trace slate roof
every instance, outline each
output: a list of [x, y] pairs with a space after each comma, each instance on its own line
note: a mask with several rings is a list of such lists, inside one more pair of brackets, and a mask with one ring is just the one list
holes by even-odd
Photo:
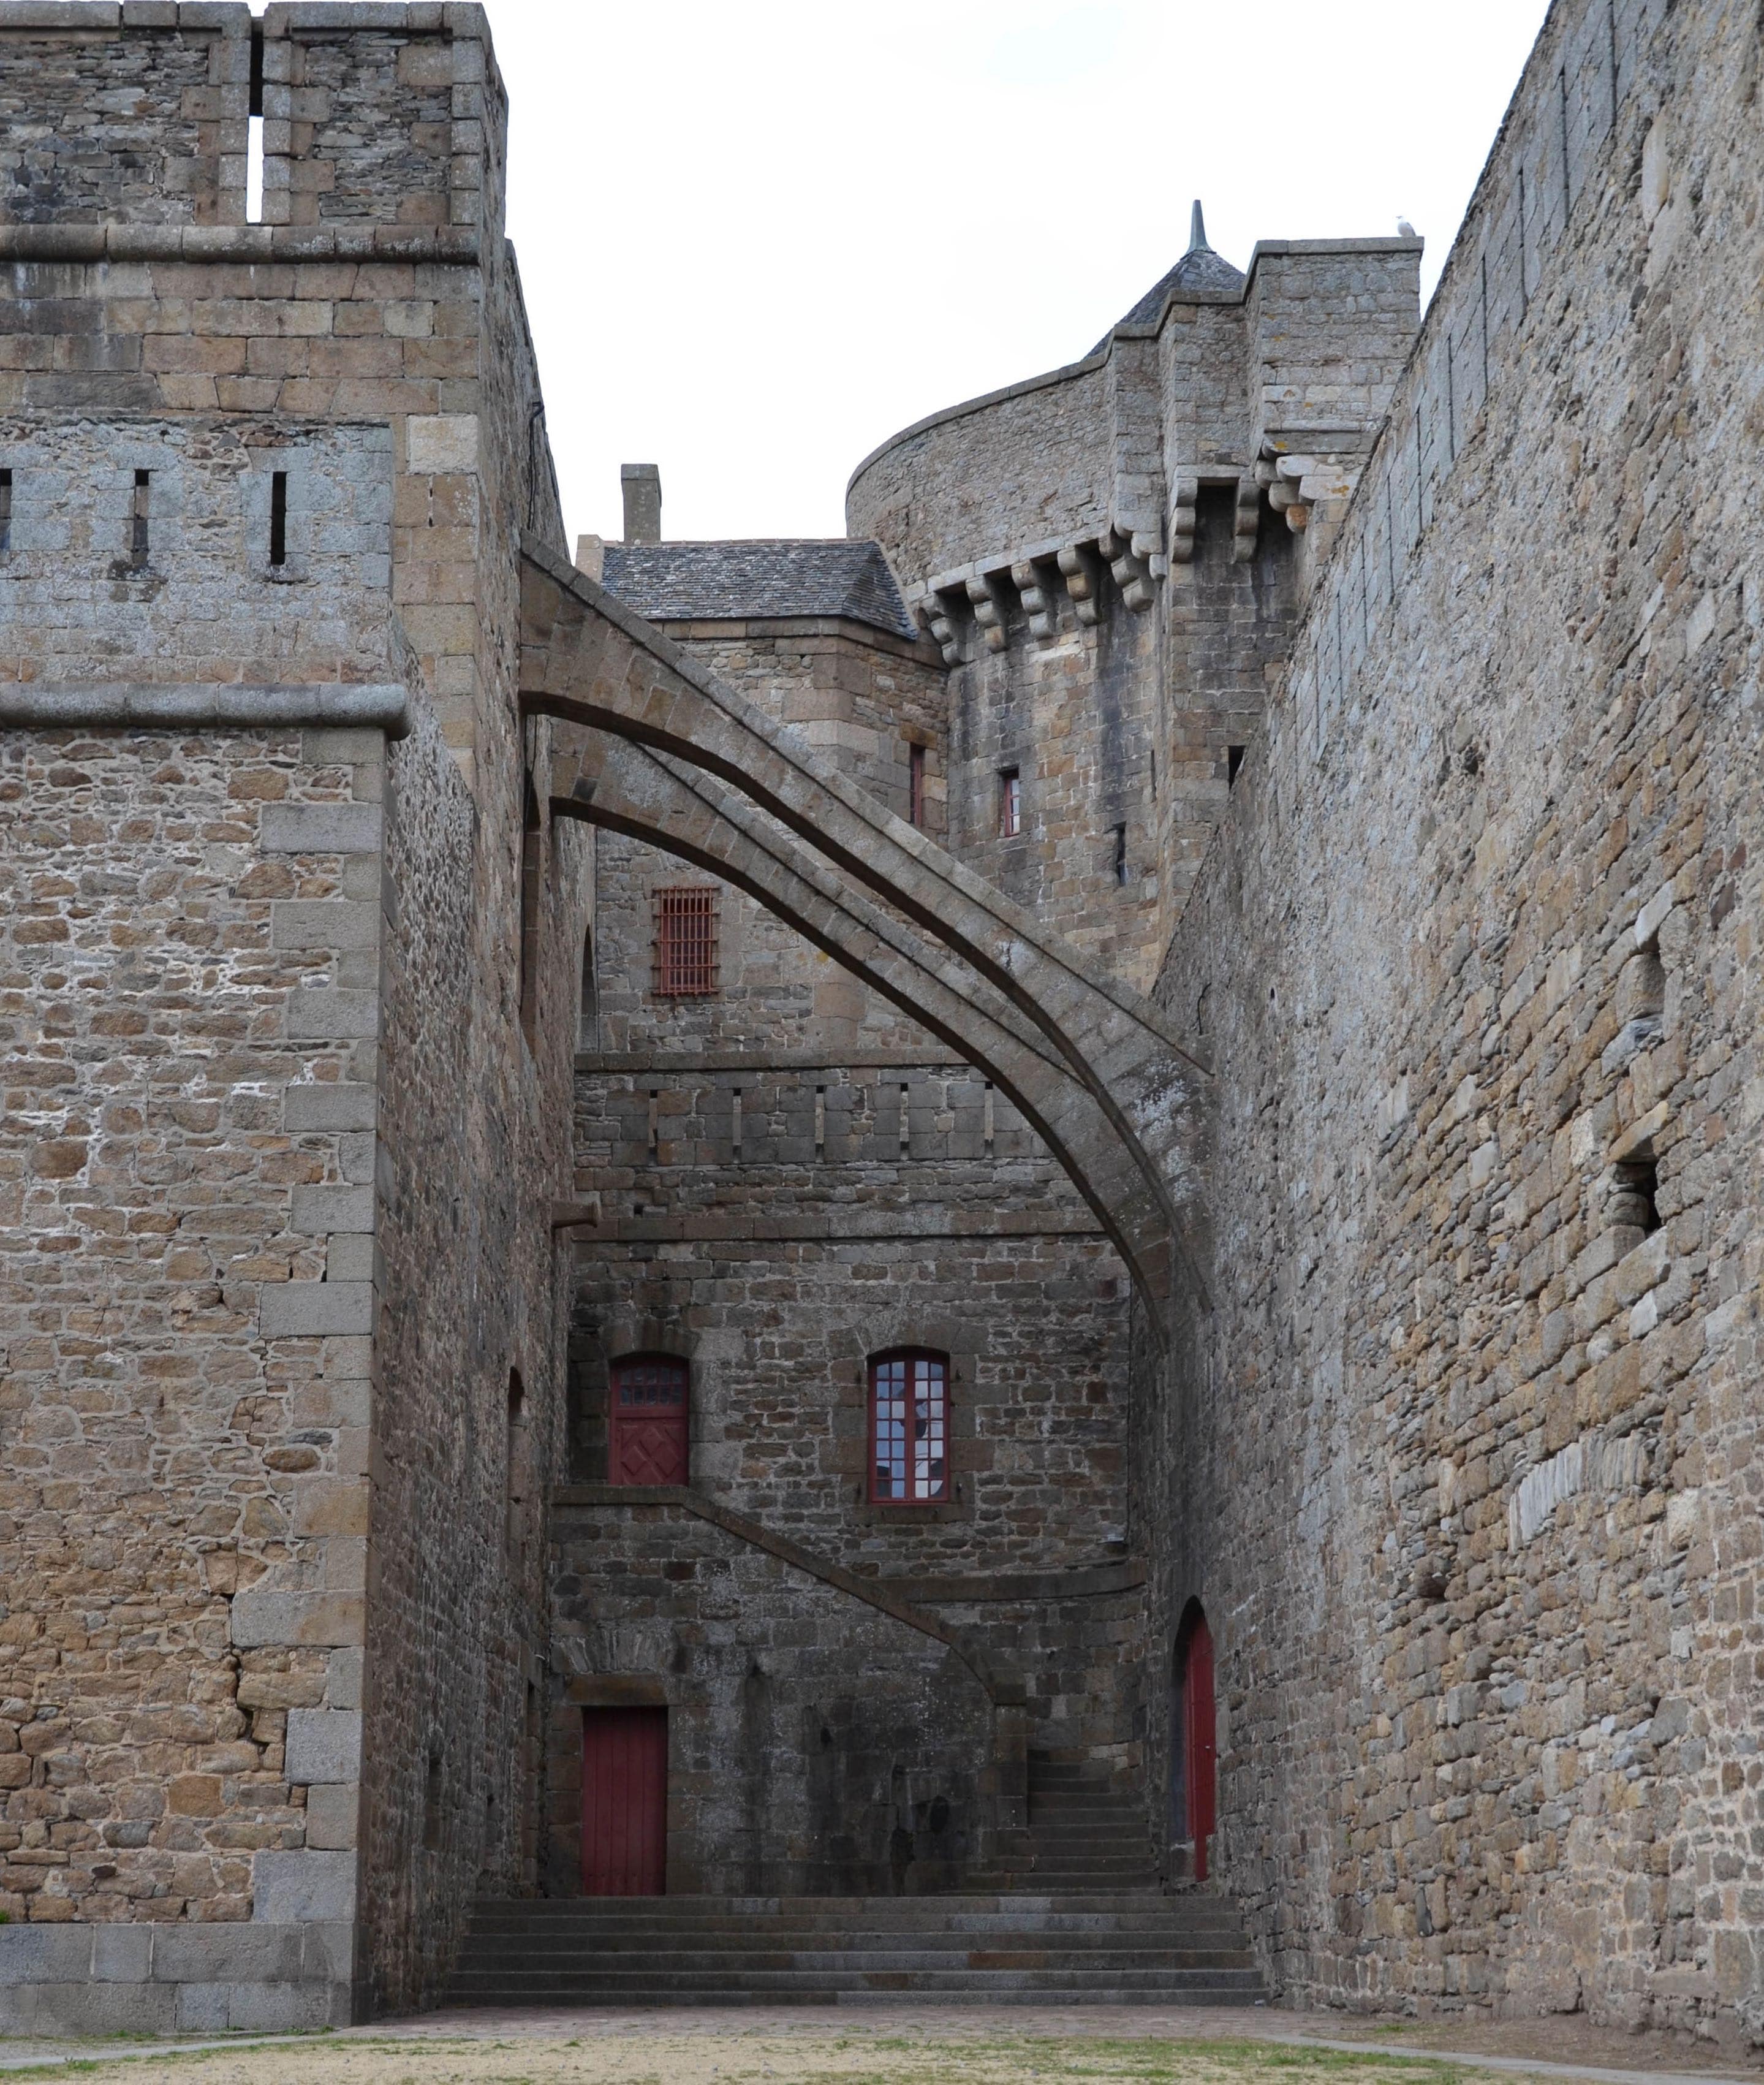
[[912, 641], [920, 635], [879, 546], [873, 541], [760, 539], [605, 546], [603, 584], [639, 614], [655, 621], [845, 617]]
[[[1117, 322], [1117, 326], [1153, 325], [1160, 318], [1166, 304], [1172, 295], [1198, 291], [1239, 295], [1245, 287], [1246, 277], [1208, 246], [1199, 202], [1194, 205], [1190, 246], [1174, 266]], [[1091, 350], [1093, 355], [1106, 346], [1116, 329], [1112, 326]]]

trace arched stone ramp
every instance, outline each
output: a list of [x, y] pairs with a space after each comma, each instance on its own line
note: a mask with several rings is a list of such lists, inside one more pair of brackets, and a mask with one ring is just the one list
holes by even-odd
[[1096, 973], [1075, 950], [802, 747], [791, 733], [706, 673], [659, 633], [541, 546], [528, 542], [523, 565], [522, 706], [596, 734], [562, 763], [553, 812], [631, 834], [736, 883], [987, 1072], [1024, 1110], [1117, 1244], [1160, 1335], [1169, 1330], [1177, 1260], [1185, 1262], [1192, 1301], [1205, 1302], [1197, 1211], [1203, 1073], [1158, 1013], [1128, 987]]
[[1172, 1241], [1178, 1215], [1155, 1195], [1106, 1115], [1033, 1025], [906, 924], [841, 884], [837, 873], [804, 851], [742, 798], [661, 757], [597, 734], [577, 762], [563, 763], [575, 779], [575, 792], [552, 796], [551, 812], [641, 839], [742, 890], [994, 1080], [1045, 1140], [1111, 1238], [1161, 1330], [1168, 1309]]

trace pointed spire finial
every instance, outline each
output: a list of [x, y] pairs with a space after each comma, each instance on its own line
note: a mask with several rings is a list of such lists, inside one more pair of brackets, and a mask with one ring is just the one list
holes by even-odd
[[1211, 251], [1207, 240], [1201, 201], [1198, 198], [1193, 202], [1191, 217], [1191, 227], [1189, 252]]

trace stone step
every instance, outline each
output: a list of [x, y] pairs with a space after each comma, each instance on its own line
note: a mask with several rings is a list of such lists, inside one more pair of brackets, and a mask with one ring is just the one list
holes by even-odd
[[680, 1991], [662, 1983], [594, 1994], [562, 1989], [514, 1999], [447, 1997], [452, 2006], [653, 2006], [656, 2008], [691, 2008], [695, 2006], [971, 2006], [980, 2001], [989, 2006], [1266, 2006], [1269, 1995], [1257, 1985], [1254, 1991], [1216, 1991], [1206, 1984], [1189, 1991], [1121, 1991], [1105, 1984], [1083, 1991], [1044, 1991], [1033, 1985], [1027, 1989], [842, 1991]]
[[1166, 1995], [1204, 1989], [1228, 1994], [1239, 2002], [1264, 1994], [1259, 1972], [1253, 1968], [1100, 1968], [1093, 1971], [1037, 1965], [1017, 1968], [808, 1968], [787, 1964], [772, 1968], [725, 1966], [690, 1970], [668, 1968], [642, 1971], [622, 1967], [554, 1971], [457, 1972], [448, 1991], [449, 2002], [511, 2004], [629, 2001], [645, 1995], [663, 1999], [719, 1992], [757, 1995], [873, 1990], [965, 1993], [982, 1998], [1000, 1991], [1033, 1989], [1047, 1994], [1106, 1989]]
[[775, 1957], [778, 1964], [825, 1967], [861, 1958], [871, 1967], [882, 1956], [912, 1955], [930, 1967], [969, 1960], [1001, 1967], [1006, 1956], [1083, 1964], [1104, 1958], [1144, 1965], [1167, 1963], [1188, 1967], [1242, 1967], [1252, 1960], [1240, 1934], [1224, 1932], [1201, 1938], [1106, 1934], [914, 1935], [866, 1934], [834, 1939], [833, 1936], [634, 1935], [586, 1942], [562, 1936], [523, 1940], [513, 1935], [480, 1938], [473, 1948], [473, 1964], [554, 1965], [586, 1962], [685, 1962], [703, 1958]]
[[829, 1973], [862, 1977], [883, 1972], [963, 1976], [973, 1973], [1032, 1973], [1128, 1981], [1139, 1977], [1256, 1973], [1253, 1960], [1241, 1948], [1213, 1951], [1097, 1951], [1084, 1957], [1037, 1949], [946, 1951], [904, 1948], [842, 1950], [633, 1951], [622, 1954], [598, 1953], [588, 1962], [579, 1957], [529, 1955], [499, 1959], [476, 1957], [459, 1972], [459, 1981], [480, 1981], [519, 1989], [532, 1980], [562, 1981], [704, 1976], [744, 1977], [751, 1975]]
[[850, 2003], [905, 1996], [935, 2003], [966, 1998], [997, 2002], [1256, 2002], [1266, 1995], [1232, 1904], [1211, 1892], [1172, 1897], [1148, 1888], [1091, 1896], [1082, 1892], [858, 1899], [639, 1898], [479, 1901], [449, 1998], [460, 2004]]
[[1222, 1919], [1202, 1924], [1109, 1925], [1091, 1930], [1011, 1926], [982, 1929], [767, 1926], [744, 1930], [735, 1926], [668, 1926], [646, 1923], [625, 1929], [502, 1927], [486, 1924], [473, 1928], [475, 1943], [482, 1950], [512, 1954], [593, 1950], [620, 1951], [695, 1947], [843, 1948], [909, 1945], [951, 1951], [1008, 1947], [1087, 1952], [1110, 1947], [1181, 1951], [1242, 1949], [1241, 1928]]
[[1221, 1917], [1237, 1916], [1231, 1900], [1211, 1892], [1167, 1895], [1154, 1888], [1117, 1892], [1105, 1901], [1069, 1892], [1003, 1891], [876, 1897], [725, 1897], [693, 1895], [476, 1900], [473, 1917], [495, 1914], [527, 1919], [603, 1919], [614, 1922], [645, 1916], [659, 1918], [715, 1917], [738, 1920], [796, 1917], [816, 1922], [869, 1917], [876, 1919], [1041, 1918], [1071, 1912], [1092, 1920], [1104, 1914], [1172, 1916], [1202, 1902], [1216, 1908]]
[[[728, 1912], [699, 1909], [690, 1897], [582, 1897], [561, 1908], [486, 1908], [475, 1916], [483, 1930], [522, 1930], [599, 1929], [627, 1931], [636, 1926], [748, 1933], [762, 1926], [812, 1933], [878, 1933], [886, 1930], [952, 1933], [1097, 1933], [1100, 1930], [1185, 1930], [1194, 1925], [1235, 1925], [1234, 1911], [1208, 1890], [1156, 1898], [1122, 1911], [1117, 1897], [1077, 1891], [1063, 1898], [1058, 1910], [1017, 1910], [995, 1912], [949, 1911], [935, 1897], [902, 1897], [898, 1909], [863, 1905], [820, 1917], [812, 1912]], [[651, 1905], [695, 1905], [689, 1910], [653, 1910]], [[617, 1905], [617, 1912], [599, 1910], [599, 1905]]]

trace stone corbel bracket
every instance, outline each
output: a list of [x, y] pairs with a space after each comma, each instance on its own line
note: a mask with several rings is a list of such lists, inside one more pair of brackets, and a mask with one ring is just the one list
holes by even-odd
[[1151, 546], [1157, 539], [1143, 532], [1125, 533], [1111, 527], [1097, 539], [1097, 550], [1109, 565], [1127, 608], [1137, 613], [1150, 608], [1155, 597], [1151, 560], [1154, 554], [1161, 554], [1161, 544], [1155, 553]]
[[1198, 498], [1202, 483], [1232, 486], [1235, 493], [1232, 557], [1233, 563], [1248, 563], [1253, 556], [1259, 521], [1262, 487], [1253, 469], [1233, 469], [1225, 476], [1215, 470], [1178, 471], [1172, 478], [1172, 501], [1170, 515], [1168, 558], [1170, 564], [1191, 564], [1194, 559]]
[[990, 558], [933, 576], [908, 598], [950, 667], [960, 664], [963, 652], [960, 625], [965, 611], [971, 613], [988, 650], [999, 653], [1007, 648], [1015, 597], [1020, 601], [1032, 635], [1045, 641], [1058, 634], [1058, 589], [1051, 568], [1057, 568], [1080, 625], [1095, 626], [1101, 615], [1100, 564], [1107, 563], [1128, 609], [1140, 613], [1153, 605], [1156, 583], [1167, 576], [1169, 567], [1161, 527], [1122, 523], [1079, 540], [1037, 543], [1007, 557]]
[[[1346, 457], [1338, 453], [1291, 452], [1274, 437], [1263, 439], [1255, 467], [1256, 485], [1266, 491], [1271, 507], [1285, 516], [1289, 530], [1299, 534], [1309, 525], [1314, 510], [1323, 503], [1338, 503], [1338, 511], [1351, 495], [1364, 454]], [[1348, 431], [1355, 449], [1363, 449], [1364, 438], [1355, 431]]]
[[966, 593], [988, 650], [994, 652], [1003, 652], [1008, 642], [1008, 602], [1003, 590], [1004, 572], [983, 571], [969, 575], [965, 582]]
[[1026, 614], [1032, 635], [1039, 639], [1052, 639], [1057, 633], [1057, 601], [1053, 587], [1045, 580], [1042, 564], [1030, 558], [1013, 563], [1010, 572]]
[[944, 664], [949, 667], [961, 663], [961, 650], [957, 631], [943, 596], [943, 591], [935, 581], [916, 605], [924, 618], [933, 641], [938, 645]]
[[1173, 479], [1168, 541], [1168, 557], [1172, 564], [1189, 564], [1194, 558], [1199, 486], [1198, 475], [1192, 473], [1177, 473]]
[[1281, 454], [1266, 443], [1254, 469], [1257, 487], [1266, 491], [1272, 509], [1285, 516], [1288, 529], [1295, 533], [1302, 533], [1309, 522], [1313, 502], [1304, 495], [1304, 482], [1313, 466], [1313, 460], [1307, 456]]
[[1088, 544], [1075, 543], [1063, 547], [1056, 553], [1056, 562], [1064, 579], [1069, 598], [1072, 601], [1078, 620], [1082, 625], [1093, 626], [1098, 623], [1100, 611], [1094, 546]]
[[1240, 563], [1253, 561], [1260, 524], [1262, 487], [1253, 471], [1245, 473], [1238, 478], [1234, 515], [1232, 562]]

